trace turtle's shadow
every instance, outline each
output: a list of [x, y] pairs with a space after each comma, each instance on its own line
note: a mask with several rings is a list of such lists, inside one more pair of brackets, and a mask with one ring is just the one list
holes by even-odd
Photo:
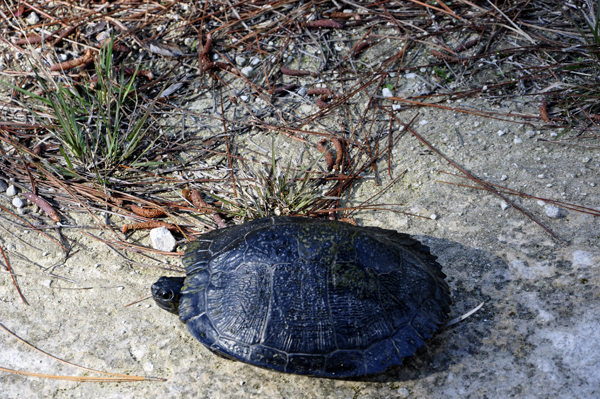
[[508, 266], [503, 260], [492, 254], [478, 249], [471, 248], [449, 240], [418, 235], [419, 240], [431, 247], [432, 253], [437, 256], [449, 283], [453, 302], [450, 320], [468, 312], [482, 302], [487, 302], [480, 310], [463, 321], [450, 327], [443, 328], [427, 341], [426, 345], [418, 350], [415, 356], [404, 359], [403, 365], [394, 367], [381, 374], [352, 379], [356, 381], [387, 382], [396, 382], [423, 379], [433, 374], [446, 371], [453, 365], [466, 361], [479, 351], [483, 340], [490, 334], [497, 322], [489, 293], [501, 290], [508, 279]]

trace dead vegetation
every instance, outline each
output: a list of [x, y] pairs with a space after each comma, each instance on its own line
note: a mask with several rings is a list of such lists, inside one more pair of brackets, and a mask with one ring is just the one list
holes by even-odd
[[[464, 1], [441, 2], [393, 1], [359, 3], [348, 1], [212, 1], [201, 3], [170, 1], [159, 3], [131, 0], [108, 2], [3, 2], [0, 14], [0, 73], [5, 82], [0, 109], [0, 177], [27, 194], [46, 213], [22, 215], [3, 207], [11, 223], [26, 223], [37, 230], [55, 230], [62, 245], [69, 249], [69, 240], [49, 223], [51, 219], [73, 228], [72, 212], [87, 212], [107, 234], [102, 240], [113, 247], [146, 254], [153, 251], [126, 239], [132, 229], [166, 226], [185, 241], [210, 228], [266, 215], [297, 215], [343, 219], [356, 209], [343, 205], [353, 183], [360, 179], [401, 178], [392, 174], [392, 147], [408, 133], [418, 135], [410, 126], [419, 107], [431, 107], [561, 130], [552, 144], [598, 147], [600, 115], [600, 46], [598, 3], [587, 1]], [[504, 100], [517, 97], [539, 106], [539, 113], [497, 111]], [[508, 194], [460, 170], [481, 187], [505, 198]], [[483, 100], [479, 109], [462, 107], [457, 101], [468, 97]], [[285, 150], [285, 141], [297, 143], [293, 152]], [[407, 87], [401, 82], [408, 76], [414, 83]]]

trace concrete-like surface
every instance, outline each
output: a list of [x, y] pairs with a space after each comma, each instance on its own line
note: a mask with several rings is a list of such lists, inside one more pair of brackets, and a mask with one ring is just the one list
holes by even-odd
[[[73, 363], [105, 371], [167, 378], [167, 382], [104, 383], [75, 383], [0, 373], [0, 398], [94, 398], [350, 398], [600, 398], [600, 219], [568, 210], [559, 219], [548, 218], [537, 200], [513, 198], [571, 245], [557, 241], [513, 208], [501, 209], [500, 199], [487, 192], [443, 184], [436, 179], [466, 183], [458, 178], [437, 174], [437, 170], [454, 171], [442, 160], [428, 152], [414, 139], [405, 135], [395, 149], [394, 176], [410, 167], [406, 176], [377, 200], [381, 203], [403, 203], [398, 209], [427, 216], [437, 214], [437, 220], [416, 218], [390, 212], [368, 211], [357, 214], [358, 222], [411, 233], [429, 244], [447, 273], [453, 296], [453, 318], [486, 301], [482, 309], [465, 321], [436, 335], [416, 356], [383, 375], [352, 381], [319, 379], [276, 373], [216, 357], [192, 338], [178, 318], [160, 309], [150, 300], [124, 309], [126, 303], [149, 294], [149, 287], [162, 273], [156, 270], [128, 266], [107, 247], [70, 229], [63, 233], [78, 243], [77, 252], [63, 264], [58, 246], [37, 234], [1, 221], [0, 242], [7, 253], [29, 306], [22, 304], [8, 274], [0, 274], [0, 323], [40, 349]], [[524, 133], [532, 127], [426, 110], [420, 118], [430, 123], [418, 125], [417, 131], [457, 162], [484, 179], [542, 197], [559, 199], [597, 209], [600, 205], [600, 154], [597, 150], [546, 144], [536, 140], [549, 130], [530, 138]], [[60, 364], [30, 350], [0, 330], [0, 366], [48, 374], [79, 375], [83, 372]], [[378, 189], [370, 180], [358, 184], [353, 198], [367, 198], [390, 180], [381, 172], [382, 184]], [[92, 224], [91, 217], [79, 217], [80, 224]], [[454, 129], [458, 128], [465, 144], [462, 147]], [[1, 204], [10, 207], [8, 197], [0, 196]], [[50, 276], [49, 271], [73, 282]], [[496, 132], [502, 129], [509, 132], [501, 137]], [[24, 261], [17, 253], [36, 263]]]

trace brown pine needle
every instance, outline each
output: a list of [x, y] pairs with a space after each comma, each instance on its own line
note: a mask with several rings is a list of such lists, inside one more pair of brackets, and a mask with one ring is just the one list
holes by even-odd
[[115, 377], [105, 377], [65, 376], [44, 374], [21, 371], [0, 367], [0, 371], [4, 371], [16, 374], [38, 377], [50, 379], [64, 380], [68, 381], [91, 382], [117, 382], [140, 381], [148, 380], [161, 381], [166, 381], [163, 379], [152, 377], [133, 376]]
[[11, 277], [19, 295], [24, 303], [24, 304], [28, 305], [28, 304], [23, 295], [18, 285], [14, 274], [9, 262], [1, 245], [0, 246], [0, 253], [1, 251], [3, 257], [9, 273], [10, 273]]

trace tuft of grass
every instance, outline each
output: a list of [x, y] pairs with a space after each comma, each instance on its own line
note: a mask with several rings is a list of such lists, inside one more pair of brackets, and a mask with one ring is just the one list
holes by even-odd
[[39, 67], [35, 69], [38, 83], [44, 88], [41, 95], [9, 84], [12, 88], [37, 100], [44, 106], [50, 109], [51, 120], [42, 116], [42, 105], [25, 105], [38, 121], [50, 131], [61, 143], [60, 151], [70, 171], [95, 171], [98, 178], [102, 180], [114, 171], [115, 167], [125, 162], [134, 163], [147, 153], [152, 146], [148, 121], [154, 102], [145, 108], [141, 105], [134, 85], [136, 72], [129, 78], [125, 76], [124, 68], [115, 68], [112, 60], [112, 40], [102, 48], [95, 63], [96, 81], [78, 85], [68, 85], [61, 83], [68, 79], [53, 80], [47, 72]]
[[270, 164], [260, 164], [256, 167], [242, 161], [242, 168], [245, 182], [244, 186], [236, 184], [238, 199], [230, 200], [209, 193], [213, 198], [226, 204], [228, 214], [246, 220], [250, 220], [274, 215], [281, 216], [306, 216], [318, 201], [327, 198], [322, 194], [324, 190], [323, 183], [314, 168], [320, 157], [308, 165], [303, 166], [299, 168], [294, 166], [291, 159], [285, 168], [278, 164], [273, 145]]
[[562, 11], [564, 16], [572, 23], [579, 32], [584, 41], [590, 48], [589, 54], [598, 61], [600, 61], [600, 53], [598, 50], [600, 46], [600, 0], [597, 0], [595, 5], [591, 0], [586, 0], [585, 3], [588, 7], [590, 13], [586, 13], [582, 8], [579, 9], [581, 18], [583, 22], [583, 25], [579, 24], [564, 11]]

